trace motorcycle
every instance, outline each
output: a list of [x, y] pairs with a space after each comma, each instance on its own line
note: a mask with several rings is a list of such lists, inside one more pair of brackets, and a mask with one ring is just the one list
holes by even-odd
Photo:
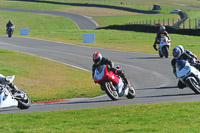
[[185, 60], [177, 60], [176, 64], [177, 64], [178, 69], [176, 73], [177, 77], [180, 81], [191, 89], [197, 94], [200, 94], [200, 74], [199, 70], [196, 69], [192, 64]]
[[[21, 89], [19, 89], [19, 91], [13, 94], [8, 85], [0, 84], [0, 108], [11, 107], [15, 106], [16, 107], [20, 108], [21, 109], [28, 109], [31, 105], [31, 101], [27, 93]], [[15, 77], [15, 75], [11, 76], [7, 76], [6, 79], [8, 81], [11, 83], [12, 83]]]
[[168, 54], [170, 47], [170, 42], [171, 42], [166, 36], [162, 37], [161, 38], [161, 39], [156, 42], [160, 44], [158, 45], [159, 47], [159, 56], [162, 58], [164, 55], [166, 59], [167, 57], [168, 59]]
[[8, 37], [12, 37], [14, 30], [14, 26], [12, 26], [8, 28], [7, 31]]
[[94, 74], [94, 81], [99, 84], [102, 90], [106, 92], [106, 93], [112, 100], [116, 100], [120, 97], [125, 96], [129, 99], [133, 99], [135, 96], [135, 91], [133, 87], [132, 87], [130, 83], [126, 85], [123, 80], [120, 76], [115, 74], [111, 71], [108, 71], [108, 66], [106, 65], [101, 65], [97, 67]]

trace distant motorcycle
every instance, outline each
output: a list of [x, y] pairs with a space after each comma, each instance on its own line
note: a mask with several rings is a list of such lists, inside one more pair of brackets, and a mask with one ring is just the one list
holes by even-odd
[[12, 37], [14, 30], [14, 26], [12, 26], [8, 28], [7, 31], [8, 37]]
[[[21, 89], [18, 90], [20, 91], [13, 94], [9, 88], [9, 86], [8, 85], [4, 85], [0, 84], [0, 108], [11, 107], [15, 106], [21, 109], [28, 109], [31, 105], [31, 101], [27, 93]], [[9, 76], [5, 78], [10, 82], [14, 82], [13, 81], [15, 77], [14, 74], [13, 76]]]
[[198, 70], [187, 61], [183, 60], [177, 60], [177, 62], [176, 63], [178, 68], [177, 73], [177, 79], [178, 77], [180, 81], [187, 86], [193, 90], [196, 94], [200, 94], [200, 74], [199, 70]]
[[156, 41], [160, 44], [158, 45], [159, 47], [159, 56], [162, 58], [164, 55], [166, 59], [167, 57], [168, 59], [168, 55], [170, 47], [170, 42], [171, 42], [166, 36], [164, 37], [163, 37], [159, 40]]
[[105, 91], [108, 96], [113, 100], [117, 100], [120, 97], [125, 96], [129, 99], [133, 99], [135, 96], [135, 91], [131, 84], [125, 85], [123, 79], [119, 76], [115, 74], [111, 71], [108, 71], [108, 66], [106, 65], [100, 65], [100, 66], [96, 68], [94, 75], [94, 81], [100, 85], [101, 89]]

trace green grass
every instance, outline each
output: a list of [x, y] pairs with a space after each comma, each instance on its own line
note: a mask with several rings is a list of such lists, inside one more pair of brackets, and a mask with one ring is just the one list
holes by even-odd
[[32, 102], [51, 100], [59, 99], [63, 99], [77, 97], [93, 97], [99, 95], [103, 93], [99, 88], [99, 86], [94, 84], [92, 78], [87, 77], [92, 77], [91, 73], [81, 70], [70, 67], [63, 64], [45, 59], [39, 57], [31, 56], [17, 52], [5, 50], [0, 50], [0, 70], [1, 74], [6, 75], [16, 75], [15, 84], [20, 88], [24, 89], [28, 93], [31, 98]]
[[[1, 121], [0, 132], [85, 132], [156, 132], [199, 132], [199, 116], [200, 102], [188, 102], [186, 103], [169, 103], [149, 104], [137, 105], [117, 106], [96, 108], [92, 108], [76, 110], [58, 111], [38, 113], [0, 114]], [[27, 91], [33, 101], [60, 99], [74, 97], [90, 97], [102, 94], [98, 85], [95, 85], [90, 77], [91, 73], [69, 67], [60, 63], [56, 63], [48, 60], [33, 56], [28, 56], [24, 54], [12, 51], [4, 50], [0, 50], [0, 72], [5, 75], [15, 74], [16, 78], [15, 82], [17, 86]], [[155, 38], [155, 34], [126, 31], [106, 30], [78, 30], [76, 26], [69, 20], [65, 18], [48, 15], [0, 11], [0, 35], [5, 35], [5, 24], [10, 18], [14, 23], [16, 27], [14, 36], [19, 36], [19, 29], [27, 27], [31, 29], [31, 33], [30, 37], [39, 38], [72, 43], [88, 46], [131, 51], [151, 53], [157, 54], [152, 47]], [[170, 34], [172, 41], [172, 48], [178, 45], [182, 45], [196, 54], [200, 56], [198, 49], [200, 49], [200, 37], [182, 35]], [[17, 2], [9, 1], [5, 2], [5, 5], [2, 5], [2, 0], [0, 6], [18, 7], [39, 9], [42, 7], [43, 9], [58, 10], [59, 6], [55, 5]], [[92, 44], [82, 44], [82, 34], [94, 32], [96, 36], [96, 43]], [[101, 23], [109, 24], [117, 21], [116, 18], [105, 18], [105, 22]], [[126, 15], [125, 17], [120, 17], [119, 23], [127, 22], [121, 19], [130, 19]], [[160, 1], [153, 0], [159, 4]], [[185, 0], [181, 0], [184, 2], [189, 2]], [[133, 2], [141, 2], [136, 0]], [[137, 19], [141, 19], [139, 15]], [[133, 19], [131, 15], [130, 20]], [[150, 14], [146, 17], [149, 18]], [[77, 78], [78, 76], [81, 80]]]
[[[20, 36], [19, 30], [20, 28], [29, 27], [31, 31], [30, 36], [31, 37], [71, 43], [80, 45], [96, 47], [112, 49], [128, 51], [143, 52], [148, 53], [159, 54], [155, 51], [154, 51], [152, 46], [154, 42], [155, 34], [149, 33], [144, 33], [128, 31], [106, 30], [78, 30], [76, 26], [70, 20], [63, 17], [59, 17], [51, 15], [36, 14], [28, 13], [12, 12], [4, 11], [0, 11], [2, 21], [0, 21], [0, 25], [4, 25], [5, 25], [7, 16], [11, 16], [11, 18], [16, 28], [13, 36]], [[27, 90], [31, 97], [33, 101], [41, 101], [48, 100], [69, 98], [74, 97], [89, 97], [96, 96], [102, 94], [98, 86], [95, 86], [91, 78], [86, 81], [78, 82], [79, 80], [70, 79], [67, 75], [68, 71], [71, 71], [71, 69], [66, 69], [66, 75], [58, 71], [55, 66], [52, 68], [46, 69], [44, 68], [50, 65], [48, 63], [43, 66], [39, 66], [41, 65], [35, 61], [34, 68], [38, 68], [34, 69], [31, 67], [24, 68], [19, 64], [11, 64], [8, 68], [6, 62], [4, 66], [3, 64], [1, 72], [5, 75], [15, 74], [19, 78], [19, 82], [16, 78], [16, 84], [23, 89]], [[178, 35], [174, 34], [170, 34], [172, 41], [172, 48], [178, 45], [183, 45], [187, 49], [191, 50], [195, 54], [200, 55], [198, 50], [200, 46], [198, 45], [200, 40], [199, 37]], [[96, 43], [92, 44], [82, 44], [82, 33], [95, 33], [96, 37]], [[55, 79], [51, 78], [47, 79], [49, 80], [41, 81], [47, 76], [46, 73], [49, 73], [54, 76], [56, 72], [58, 76], [55, 78], [59, 81], [55, 84], [49, 84]], [[5, 35], [5, 29], [1, 26], [0, 35]], [[90, 76], [91, 74], [87, 72], [83, 72], [83, 76], [82, 78]], [[72, 74], [77, 75], [79, 74], [79, 71], [74, 68]], [[29, 78], [26, 85], [20, 82], [27, 78]], [[44, 69], [49, 72], [34, 71], [40, 68]], [[22, 57], [12, 56], [16, 57], [12, 62], [14, 63], [18, 61], [17, 59]], [[27, 65], [26, 60], [22, 59], [25, 61], [23, 63]], [[78, 86], [73, 84], [74, 83], [79, 83]], [[43, 76], [38, 76], [41, 72]], [[24, 73], [29, 71], [33, 73]], [[86, 86], [81, 83], [88, 84]], [[58, 80], [61, 78], [62, 76], [62, 80]], [[39, 92], [42, 90], [42, 93]], [[17, 73], [15, 72], [20, 71]], [[171, 49], [170, 52], [171, 55]], [[59, 84], [59, 86], [56, 85]]]
[[120, 106], [104, 107], [83, 109], [60, 111], [47, 112], [37, 113], [2, 114], [0, 115], [1, 123], [0, 128], [0, 132], [107, 132], [111, 133], [132, 132], [181, 132], [199, 132], [200, 127], [199, 118], [200, 102], [189, 102], [187, 103], [165, 103], [153, 104], [131, 105]]

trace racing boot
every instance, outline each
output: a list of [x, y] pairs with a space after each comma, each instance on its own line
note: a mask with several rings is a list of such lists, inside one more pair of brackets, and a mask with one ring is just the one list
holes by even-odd
[[19, 93], [20, 93], [19, 89], [16, 87], [17, 86], [12, 83], [11, 83], [7, 85], [9, 85], [9, 86], [12, 90], [11, 89], [12, 94]]
[[128, 81], [126, 77], [124, 72], [122, 70], [118, 70], [117, 74], [122, 78], [126, 86], [127, 85], [128, 85], [129, 82]]
[[156, 43], [155, 44], [154, 42], [153, 47], [157, 52], [158, 49], [156, 47]]

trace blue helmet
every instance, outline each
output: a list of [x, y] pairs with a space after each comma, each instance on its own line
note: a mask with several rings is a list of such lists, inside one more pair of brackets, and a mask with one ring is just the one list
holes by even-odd
[[182, 53], [180, 49], [181, 48], [177, 48], [177, 47], [173, 49], [172, 52], [174, 58], [177, 59], [182, 55]]

